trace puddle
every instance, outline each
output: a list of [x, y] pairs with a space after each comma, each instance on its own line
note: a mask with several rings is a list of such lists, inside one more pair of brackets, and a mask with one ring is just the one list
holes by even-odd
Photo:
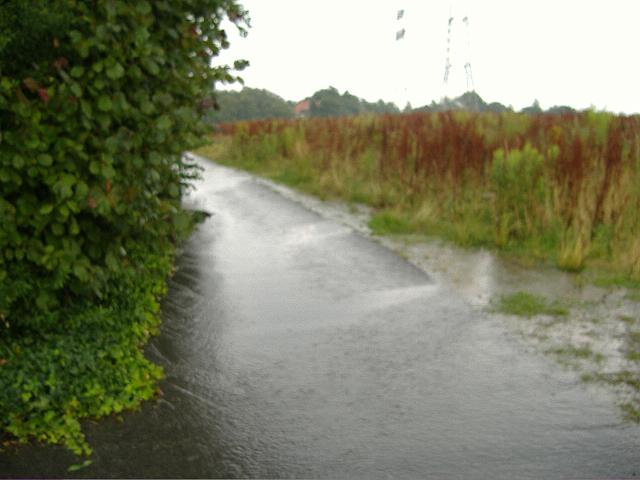
[[[618, 403], [625, 408], [631, 407], [640, 413], [640, 394], [637, 385], [640, 380], [640, 361], [638, 357], [640, 341], [640, 302], [630, 298], [624, 288], [605, 288], [578, 284], [574, 275], [548, 267], [525, 267], [485, 249], [465, 249], [420, 235], [374, 236], [367, 225], [374, 209], [364, 205], [349, 205], [335, 201], [324, 201], [265, 179], [258, 179], [257, 182], [335, 222], [341, 223], [369, 237], [402, 256], [408, 261], [432, 277], [437, 284], [461, 297], [473, 308], [500, 317], [506, 329], [526, 347], [542, 355], [549, 355], [587, 382], [597, 382], [615, 392]], [[518, 292], [525, 292], [567, 305], [569, 312], [565, 318], [543, 315], [527, 318], [496, 313], [495, 306], [501, 297]], [[629, 385], [635, 380], [636, 386]]]

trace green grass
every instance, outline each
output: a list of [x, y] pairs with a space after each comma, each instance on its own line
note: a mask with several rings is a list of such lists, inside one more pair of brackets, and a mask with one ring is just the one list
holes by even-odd
[[623, 412], [624, 412], [625, 418], [631, 421], [636, 423], [640, 423], [640, 405], [637, 403], [626, 402], [620, 405]]
[[625, 296], [626, 299], [635, 302], [640, 302], [640, 290], [633, 290], [628, 292], [627, 292]]
[[496, 311], [500, 313], [525, 317], [529, 318], [538, 315], [565, 316], [569, 313], [568, 309], [563, 305], [557, 302], [550, 302], [543, 297], [524, 292], [518, 292], [513, 294], [502, 296], [499, 301], [496, 307]]
[[630, 290], [626, 297], [629, 299], [635, 301], [640, 301], [640, 280], [634, 278], [630, 278], [629, 276], [622, 273], [612, 272], [594, 272], [591, 276], [591, 283], [602, 288], [619, 287], [623, 287]]
[[628, 332], [627, 337], [627, 352], [626, 357], [629, 361], [636, 362], [640, 362], [640, 330], [637, 330]]
[[289, 186], [295, 188], [299, 188], [303, 187], [308, 184], [312, 183], [312, 179], [311, 175], [300, 172], [294, 169], [289, 168], [281, 171], [273, 173], [269, 176], [273, 181], [281, 183]]
[[401, 234], [416, 233], [416, 228], [403, 216], [390, 211], [383, 211], [375, 214], [371, 219], [369, 223], [369, 226], [374, 234], [378, 235]]
[[602, 354], [594, 352], [591, 348], [585, 346], [581, 347], [565, 346], [550, 349], [546, 352], [551, 354], [566, 358], [588, 360], [586, 359], [592, 360], [597, 362], [601, 362], [604, 360], [604, 356]]
[[626, 315], [618, 315], [618, 319], [624, 323], [628, 325], [631, 325], [635, 323], [637, 319], [632, 316]]

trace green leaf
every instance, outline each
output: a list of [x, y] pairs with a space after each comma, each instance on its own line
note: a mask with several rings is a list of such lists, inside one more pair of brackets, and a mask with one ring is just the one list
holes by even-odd
[[157, 120], [156, 125], [159, 130], [167, 130], [172, 127], [172, 122], [168, 115], [163, 115]]
[[248, 60], [236, 60], [234, 63], [234, 70], [239, 71], [241, 71], [245, 69], [250, 65]]
[[118, 149], [119, 141], [118, 137], [116, 136], [110, 136], [105, 142], [105, 147], [108, 152], [113, 153]]
[[64, 226], [62, 224], [58, 223], [55, 223], [51, 226], [53, 234], [57, 236], [62, 236], [65, 232]]
[[47, 215], [51, 213], [54, 207], [54, 205], [52, 204], [46, 204], [42, 206], [39, 211], [41, 215]]
[[149, 154], [149, 160], [152, 165], [159, 165], [162, 161], [162, 157], [159, 153], [154, 151]]
[[83, 469], [91, 465], [92, 464], [92, 460], [85, 460], [85, 461], [81, 463], [73, 464], [66, 470], [69, 472], [75, 472], [79, 470]]
[[81, 108], [82, 112], [86, 117], [91, 118], [93, 114], [92, 106], [91, 105], [88, 101], [82, 100], [80, 106], [81, 104]]
[[40, 145], [40, 140], [36, 137], [30, 137], [25, 143], [25, 145], [31, 150], [33, 150], [37, 149]]
[[136, 7], [137, 12], [141, 14], [142, 15], [146, 15], [150, 13], [151, 13], [151, 6], [146, 0], [144, 1], [138, 1]]
[[116, 80], [122, 77], [123, 77], [125, 72], [123, 67], [118, 63], [117, 62], [112, 66], [107, 68], [106, 73], [107, 77], [113, 80]]
[[140, 108], [143, 114], [148, 115], [152, 114], [155, 110], [155, 108], [152, 102], [148, 101], [144, 101], [140, 106]]
[[52, 159], [51, 155], [45, 154], [41, 154], [37, 157], [40, 165], [45, 166], [51, 166], [53, 162], [53, 157]]
[[115, 177], [116, 173], [112, 165], [104, 165], [101, 169], [101, 173], [103, 177], [108, 178], [110, 179]]
[[106, 5], [107, 16], [110, 20], [111, 19], [117, 15], [117, 10], [116, 5], [114, 0], [109, 0]]
[[106, 255], [105, 259], [105, 263], [109, 269], [113, 271], [117, 271], [120, 265], [120, 263], [118, 260], [117, 256], [115, 255], [111, 252], [110, 252]]
[[142, 45], [143, 44], [149, 39], [150, 35], [148, 30], [144, 27], [138, 27], [140, 28], [136, 29], [135, 36], [135, 40], [138, 45]]
[[83, 198], [88, 194], [89, 190], [89, 189], [86, 183], [82, 181], [81, 181], [76, 185], [75, 190], [75, 192], [78, 197]]
[[168, 191], [170, 196], [174, 197], [174, 198], [179, 196], [180, 195], [180, 191], [179, 187], [174, 184], [172, 184], [171, 186], [170, 184]]
[[98, 100], [98, 108], [102, 111], [106, 112], [111, 110], [112, 108], [112, 103], [111, 99], [107, 96], [103, 95]]
[[109, 115], [101, 114], [96, 117], [96, 119], [101, 127], [104, 129], [106, 129], [110, 126], [111, 122], [111, 118]]
[[82, 90], [79, 84], [75, 83], [71, 85], [70, 89], [73, 94], [77, 97], [81, 97], [82, 95]]
[[150, 59], [146, 58], [142, 60], [142, 64], [146, 70], [154, 76], [159, 74], [160, 70], [158, 64], [154, 61]]
[[39, 309], [42, 310], [46, 310], [48, 307], [51, 301], [51, 295], [46, 292], [40, 292], [37, 297], [35, 302]]
[[70, 228], [69, 230], [71, 235], [75, 235], [79, 234], [80, 231], [79, 226], [74, 217], [71, 222]]
[[75, 264], [73, 267], [73, 273], [79, 280], [84, 281], [89, 277], [88, 271], [87, 270], [83, 265], [79, 264]]
[[73, 78], [79, 78], [83, 75], [85, 70], [84, 67], [80, 66], [75, 66], [71, 69], [70, 74]]

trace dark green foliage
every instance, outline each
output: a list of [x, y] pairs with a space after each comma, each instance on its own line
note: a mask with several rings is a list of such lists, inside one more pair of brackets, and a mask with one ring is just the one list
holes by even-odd
[[543, 113], [543, 112], [537, 99], [535, 99], [531, 106], [523, 108], [520, 112], [525, 114], [534, 115]]
[[0, 371], [0, 382], [5, 388], [0, 389], [0, 416], [3, 420], [2, 428], [22, 441], [31, 437], [52, 443], [63, 443], [78, 454], [90, 454], [90, 447], [84, 442], [80, 427], [79, 418], [90, 416], [98, 417], [134, 407], [142, 400], [150, 398], [156, 391], [155, 382], [162, 376], [162, 370], [143, 357], [140, 348], [158, 326], [158, 308], [157, 297], [163, 293], [166, 278], [171, 268], [171, 251], [163, 255], [146, 255], [141, 253], [137, 260], [146, 264], [139, 272], [120, 272], [106, 291], [103, 300], [93, 305], [88, 304], [62, 307], [58, 313], [65, 319], [64, 328], [50, 329], [38, 334], [13, 337], [0, 342], [0, 357], [4, 361]]
[[[295, 102], [288, 101], [267, 90], [244, 88], [240, 91], [216, 91], [216, 102], [219, 110], [211, 111], [206, 116], [208, 122], [218, 124], [246, 120], [283, 119], [293, 118]], [[399, 109], [392, 103], [386, 103], [381, 100], [374, 103], [368, 102], [353, 95], [348, 92], [341, 94], [332, 86], [327, 89], [319, 90], [310, 97], [310, 107], [308, 111], [302, 113], [303, 116], [320, 117], [347, 116], [363, 113], [399, 113]]]
[[418, 112], [441, 112], [455, 110], [460, 110], [472, 112], [484, 112], [503, 113], [513, 110], [509, 107], [507, 107], [498, 102], [492, 102], [487, 104], [476, 91], [467, 91], [458, 97], [451, 99], [446, 97], [437, 102], [434, 101], [430, 104], [409, 111]]
[[34, 70], [33, 66], [38, 64], [44, 60], [54, 57], [56, 48], [51, 36], [52, 32], [61, 32], [67, 30], [71, 20], [70, 10], [61, 9], [50, 9], [51, 2], [47, 0], [31, 0], [27, 1], [2, 1], [0, 7], [2, 14], [0, 18], [0, 64], [3, 70], [3, 74], [8, 76], [30, 74]]
[[240, 91], [220, 91], [216, 93], [216, 101], [220, 110], [210, 111], [207, 115], [207, 121], [214, 123], [232, 122], [241, 120], [260, 119], [293, 118], [293, 103], [286, 101], [280, 97], [266, 90], [248, 88], [244, 88]]
[[356, 115], [363, 112], [362, 110], [359, 99], [347, 92], [341, 95], [333, 86], [327, 89], [321, 90], [315, 93], [311, 98], [310, 112], [311, 116], [322, 117]]
[[182, 157], [182, 152], [197, 145], [206, 127], [200, 120], [212, 83], [234, 81], [227, 67], [211, 67], [211, 58], [228, 45], [221, 23], [225, 17], [240, 25], [246, 18], [235, 0], [161, 0], [157, 1], [93, 0], [6, 0], [0, 3], [0, 341], [0, 427], [22, 440], [31, 437], [66, 444], [78, 452], [88, 452], [80, 434], [78, 418], [108, 414], [136, 404], [152, 395], [160, 371], [141, 356], [140, 347], [157, 322], [158, 300], [171, 267], [171, 257], [178, 240], [185, 237], [194, 221], [180, 206], [181, 195], [198, 171]]
[[[6, 328], [43, 327], [42, 321], [60, 321], [49, 313], [60, 305], [88, 298], [100, 298], [114, 271], [135, 266], [127, 253], [135, 244], [147, 242], [161, 250], [185, 224], [179, 208], [181, 193], [194, 172], [181, 158], [181, 152], [197, 144], [201, 128], [196, 104], [213, 80], [231, 80], [226, 70], [210, 68], [208, 59], [224, 45], [224, 35], [219, 25], [224, 9], [237, 16], [237, 7], [230, 1], [131, 2], [107, 0], [90, 3], [72, 0], [47, 1], [47, 10], [55, 19], [58, 11], [70, 13], [68, 29], [40, 33], [38, 39], [46, 50], [54, 46], [48, 57], [36, 58], [20, 72], [4, 73], [16, 68], [14, 64], [0, 63], [0, 100], [2, 137], [0, 141], [0, 229], [0, 315]], [[17, 31], [0, 51], [0, 57], [8, 62], [14, 57], [22, 27]], [[10, 2], [6, 9], [23, 2]]]
[[333, 86], [326, 89], [317, 91], [311, 98], [309, 116], [316, 117], [351, 116], [363, 113], [399, 113], [399, 109], [393, 103], [385, 103], [381, 100], [375, 103], [370, 103], [355, 96], [346, 91], [342, 95]]

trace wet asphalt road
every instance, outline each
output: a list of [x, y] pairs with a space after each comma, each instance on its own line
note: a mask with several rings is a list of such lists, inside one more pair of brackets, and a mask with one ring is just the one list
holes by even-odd
[[[187, 202], [213, 213], [184, 247], [165, 307], [162, 334], [151, 342], [147, 355], [165, 367], [164, 395], [158, 402], [146, 404], [141, 411], [84, 426], [95, 452], [93, 465], [77, 474], [88, 477], [136, 477], [509, 478], [632, 478], [640, 473], [640, 427], [622, 422], [610, 396], [599, 388], [586, 386], [547, 358], [533, 354], [506, 333], [499, 319], [469, 304], [394, 253], [345, 226], [326, 219], [285, 198], [248, 175], [203, 161], [204, 178]], [[0, 454], [0, 476], [64, 476], [73, 456], [58, 448], [28, 447]]]

